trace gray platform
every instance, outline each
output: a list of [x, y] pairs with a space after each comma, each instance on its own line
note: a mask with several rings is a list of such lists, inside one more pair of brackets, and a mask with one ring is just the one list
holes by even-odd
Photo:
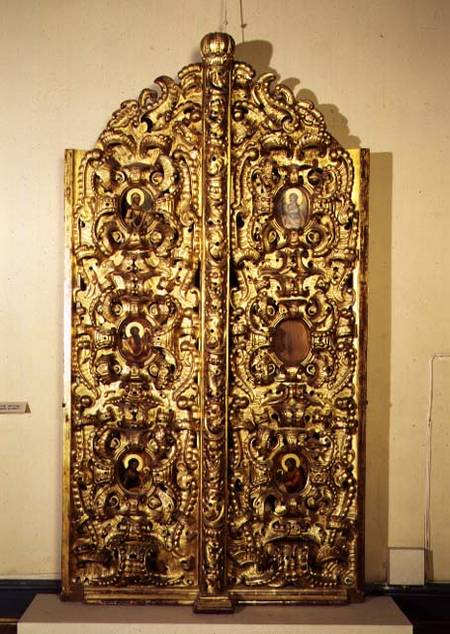
[[55, 595], [37, 595], [18, 624], [18, 634], [145, 634], [231, 634], [250, 633], [275, 634], [412, 634], [413, 627], [392, 600], [387, 597], [371, 597], [363, 603], [341, 606], [246, 606], [238, 608], [234, 614], [222, 615], [195, 615], [190, 607], [173, 606], [105, 606], [63, 602]]

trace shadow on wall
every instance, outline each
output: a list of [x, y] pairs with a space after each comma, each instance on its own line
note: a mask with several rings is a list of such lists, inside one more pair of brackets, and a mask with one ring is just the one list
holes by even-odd
[[[366, 445], [366, 575], [367, 582], [386, 582], [388, 535], [388, 471], [390, 400], [391, 302], [391, 243], [392, 191], [392, 153], [373, 153], [370, 160], [369, 231], [369, 314], [368, 349], [368, 399]], [[296, 94], [297, 99], [307, 99], [313, 101], [324, 116], [330, 133], [346, 148], [361, 148], [360, 138], [350, 132], [347, 119], [334, 104], [321, 103], [311, 90], [302, 87]], [[273, 48], [269, 41], [255, 40], [236, 45], [235, 59], [245, 61], [253, 67], [258, 75], [269, 72], [275, 75], [277, 79], [294, 91], [300, 82], [297, 78], [280, 79], [279, 73], [270, 66]]]
[[[249, 64], [255, 69], [257, 76], [269, 72], [275, 75], [278, 81], [290, 88], [294, 93], [301, 81], [297, 78], [292, 78], [281, 79], [278, 71], [270, 66], [273, 50], [272, 44], [263, 40], [255, 40], [238, 44], [237, 43], [235, 53], [235, 59], [244, 61]], [[339, 111], [338, 107], [333, 104], [320, 103], [316, 95], [309, 89], [302, 88], [295, 95], [298, 100], [309, 100], [313, 101], [325, 118], [330, 133], [346, 148], [357, 148], [361, 146], [360, 138], [350, 134], [347, 120]]]

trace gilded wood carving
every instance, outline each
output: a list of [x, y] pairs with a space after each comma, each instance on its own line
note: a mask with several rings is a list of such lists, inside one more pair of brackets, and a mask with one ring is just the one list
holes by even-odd
[[63, 544], [63, 596], [92, 602], [125, 601], [193, 604], [198, 611], [230, 611], [235, 601], [340, 602], [361, 598], [363, 545], [363, 475], [365, 386], [366, 266], [368, 151], [343, 149], [327, 131], [324, 119], [311, 102], [299, 101], [269, 73], [256, 79], [250, 66], [233, 60], [234, 42], [225, 34], [210, 34], [202, 40], [202, 63], [184, 67], [177, 82], [165, 77], [156, 80], [160, 92], [145, 89], [137, 99], [124, 102], [111, 118], [92, 151], [66, 151], [67, 286], [66, 291], [66, 403]]

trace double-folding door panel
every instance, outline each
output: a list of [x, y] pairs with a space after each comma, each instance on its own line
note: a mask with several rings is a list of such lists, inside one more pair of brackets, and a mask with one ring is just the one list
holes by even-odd
[[250, 66], [233, 60], [233, 41], [224, 34], [211, 34], [202, 40], [202, 63], [184, 67], [177, 82], [165, 77], [157, 80], [160, 91], [144, 90], [137, 100], [125, 101], [111, 118], [92, 151], [66, 151], [66, 325], [63, 556], [63, 595], [92, 602], [122, 601], [194, 604], [198, 611], [231, 610], [235, 601], [341, 602], [361, 596], [363, 548], [363, 448], [365, 393], [367, 150], [345, 151], [327, 132], [324, 119], [310, 102], [298, 101], [269, 74], [256, 79]]

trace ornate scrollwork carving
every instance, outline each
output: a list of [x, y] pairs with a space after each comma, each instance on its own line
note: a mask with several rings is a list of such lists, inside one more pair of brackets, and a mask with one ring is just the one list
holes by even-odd
[[354, 273], [358, 270], [360, 254], [360, 216], [352, 193], [355, 187], [352, 158], [327, 132], [322, 116], [310, 102], [296, 102], [288, 88], [274, 84], [274, 77], [266, 74], [254, 82], [251, 70], [242, 63], [234, 66], [232, 102], [232, 160], [235, 165], [232, 204], [232, 271], [231, 348], [230, 424], [232, 431], [230, 450], [229, 554], [228, 587], [242, 595], [254, 588], [317, 589], [332, 594], [333, 590], [358, 586], [357, 554], [360, 526], [357, 520], [358, 431], [363, 407], [356, 374], [357, 355], [356, 324], [359, 318]]
[[227, 479], [226, 457], [228, 408], [228, 348], [229, 228], [228, 185], [230, 170], [228, 151], [231, 63], [234, 44], [231, 38], [223, 33], [203, 38], [201, 48], [204, 62], [203, 95], [204, 127], [203, 201], [202, 302], [202, 324], [203, 344], [202, 369], [204, 385], [202, 407], [202, 421], [201, 532], [201, 552], [200, 591], [195, 608], [200, 611], [231, 610], [231, 602], [225, 594], [225, 571], [226, 561], [225, 545], [227, 525], [226, 493]]
[[357, 595], [361, 586], [362, 528], [362, 445], [365, 397], [365, 269], [367, 153], [344, 150], [328, 132], [323, 117], [310, 101], [299, 101], [268, 72], [256, 80], [250, 66], [233, 60], [234, 42], [226, 33], [206, 35], [201, 44], [203, 63], [186, 66], [176, 82], [164, 76], [155, 80], [158, 90], [144, 89], [137, 100], [126, 100], [113, 114], [92, 151], [67, 151], [66, 194], [71, 266], [71, 331], [66, 454], [63, 586], [65, 595], [93, 601], [136, 601], [193, 603], [198, 611], [230, 611], [234, 601], [342, 601]]
[[94, 587], [120, 586], [193, 587], [197, 584], [198, 429], [200, 414], [199, 374], [200, 292], [196, 278], [200, 260], [199, 185], [201, 170], [201, 67], [195, 64], [181, 72], [179, 85], [166, 78], [157, 79], [161, 95], [144, 89], [138, 100], [124, 102], [112, 117], [93, 151], [84, 154], [77, 167], [77, 194], [72, 223], [73, 266], [72, 473], [70, 584]]

